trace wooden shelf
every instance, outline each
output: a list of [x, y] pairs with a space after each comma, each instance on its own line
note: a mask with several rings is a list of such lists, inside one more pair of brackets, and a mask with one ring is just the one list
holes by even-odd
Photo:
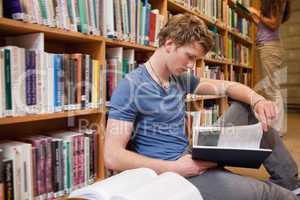
[[117, 40], [106, 38], [105, 39], [106, 45], [109, 46], [121, 46], [127, 48], [133, 48], [138, 51], [147, 51], [154, 52], [156, 48], [155, 47], [142, 45], [130, 42], [123, 41]]
[[207, 24], [216, 26], [218, 28], [223, 31], [226, 30], [224, 23], [217, 19], [218, 20], [214, 20], [209, 17], [202, 14], [193, 10], [191, 10], [182, 5], [171, 0], [168, 0], [168, 10], [176, 12], [187, 13], [189, 13], [195, 15], [199, 17], [207, 23]]
[[31, 122], [38, 121], [54, 119], [61, 118], [65, 118], [79, 116], [85, 115], [98, 114], [102, 113], [101, 109], [88, 109], [86, 110], [82, 110], [68, 111], [55, 113], [47, 114], [42, 114], [30, 115], [11, 117], [6, 117], [0, 118], [0, 125], [14, 124], [17, 123]]
[[104, 41], [104, 37], [100, 36], [88, 35], [78, 32], [73, 31], [69, 31], [57, 28], [51, 28], [44, 25], [34, 24], [16, 20], [0, 17], [0, 35], [4, 35], [4, 36], [8, 35], [10, 36], [15, 35], [19, 35], [31, 33], [35, 33], [42, 32], [44, 33], [46, 38], [48, 39], [52, 39], [57, 41], [72, 42], [72, 43], [76, 42], [80, 43], [87, 42], [100, 42]]
[[228, 62], [224, 60], [220, 60], [207, 58], [203, 58], [203, 60], [205, 63], [218, 64], [223, 65], [230, 64]]
[[198, 101], [205, 100], [218, 99], [225, 98], [225, 96], [211, 95], [190, 95], [186, 98], [185, 102], [189, 102]]
[[244, 68], [249, 69], [253, 69], [252, 66], [240, 64], [232, 63], [229, 64], [232, 65], [236, 67]]
[[127, 48], [133, 48], [139, 51], [148, 51], [152, 52], [155, 51], [155, 47], [146, 46], [129, 42], [110, 39], [102, 36], [91, 35], [87, 35], [79, 32], [71, 31], [67, 31], [62, 29], [56, 28], [51, 28], [44, 25], [34, 24], [16, 20], [0, 17], [0, 35], [6, 36], [27, 34], [32, 33], [44, 32], [46, 39], [47, 39], [72, 43], [76, 42], [80, 43], [97, 42], [101, 42], [105, 41], [108, 46], [121, 46]]
[[228, 29], [228, 32], [232, 35], [242, 43], [248, 46], [253, 45], [253, 43], [250, 38], [244, 36], [240, 33], [232, 30], [230, 29]]

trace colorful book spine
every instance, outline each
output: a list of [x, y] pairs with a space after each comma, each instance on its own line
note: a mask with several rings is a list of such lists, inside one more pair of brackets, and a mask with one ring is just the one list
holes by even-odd
[[5, 159], [4, 161], [3, 159], [4, 169], [4, 195], [6, 200], [13, 200], [15, 199], [14, 190], [14, 177], [13, 164], [13, 160], [11, 159]]
[[9, 49], [4, 49], [4, 55], [5, 79], [5, 115], [11, 115], [12, 113], [12, 93], [11, 86], [12, 88], [11, 71], [11, 50]]

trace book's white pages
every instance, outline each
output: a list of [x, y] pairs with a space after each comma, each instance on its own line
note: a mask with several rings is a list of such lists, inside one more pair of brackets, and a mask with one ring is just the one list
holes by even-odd
[[133, 190], [135, 190], [149, 182], [153, 180], [157, 175], [153, 170], [146, 168], [140, 168], [138, 169], [128, 170], [120, 173], [104, 180], [85, 187], [72, 192], [69, 197], [75, 198], [82, 198], [92, 200], [109, 200], [112, 195], [124, 195], [128, 193]]
[[193, 129], [194, 135], [194, 146], [210, 146], [223, 147], [238, 148], [255, 149], [259, 149], [261, 141], [263, 134], [261, 122], [256, 124], [242, 126], [220, 127], [198, 127]]
[[124, 195], [114, 195], [110, 200], [203, 200], [203, 199], [198, 189], [183, 177], [175, 173], [171, 172], [165, 172], [143, 186]]

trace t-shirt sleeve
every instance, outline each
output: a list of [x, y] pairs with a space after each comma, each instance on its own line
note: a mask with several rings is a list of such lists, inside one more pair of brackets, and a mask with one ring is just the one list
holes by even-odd
[[177, 76], [177, 80], [182, 88], [186, 93], [186, 94], [190, 93], [194, 93], [195, 90], [200, 82], [200, 79], [194, 75], [190, 73], [184, 73], [184, 74], [178, 77]]
[[127, 79], [124, 79], [120, 81], [118, 85], [115, 89], [113, 93], [110, 101], [108, 118], [111, 118], [119, 120], [123, 120], [132, 122], [136, 119], [137, 111], [134, 100], [134, 84]]

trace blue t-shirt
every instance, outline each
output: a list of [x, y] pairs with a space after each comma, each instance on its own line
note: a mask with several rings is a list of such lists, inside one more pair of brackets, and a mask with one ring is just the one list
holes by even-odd
[[179, 158], [188, 146], [188, 139], [185, 133], [185, 97], [187, 93], [192, 93], [199, 83], [199, 79], [191, 74], [186, 73], [180, 76], [172, 77], [169, 88], [165, 91], [158, 83], [154, 81], [144, 65], [140, 65], [137, 69], [128, 74], [118, 85], [114, 91], [110, 103], [109, 118], [134, 122], [134, 129], [132, 138], [130, 142], [130, 149], [138, 153], [149, 157], [167, 160], [175, 160]]

